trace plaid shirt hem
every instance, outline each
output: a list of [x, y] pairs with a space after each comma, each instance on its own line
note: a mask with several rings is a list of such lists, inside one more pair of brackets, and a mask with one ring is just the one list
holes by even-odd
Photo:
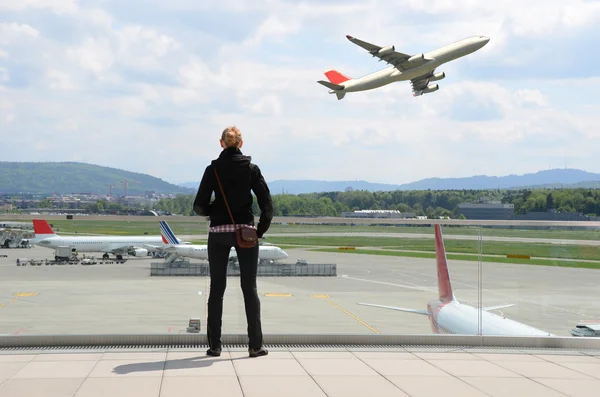
[[[227, 224], [223, 225], [215, 226], [209, 228], [209, 232], [214, 233], [220, 233], [233, 232], [235, 231], [234, 226], [233, 224]], [[246, 224], [237, 224], [236, 227], [237, 229], [246, 228], [256, 229], [255, 226]]]

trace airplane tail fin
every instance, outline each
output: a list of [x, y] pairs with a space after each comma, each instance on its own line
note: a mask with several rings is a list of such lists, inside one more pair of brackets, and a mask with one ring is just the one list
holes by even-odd
[[330, 82], [338, 85], [346, 81], [350, 80], [350, 78], [335, 70], [329, 70], [324, 73]]
[[434, 225], [435, 233], [435, 242], [437, 266], [439, 298], [441, 302], [449, 302], [455, 300], [453, 293], [448, 270], [447, 259], [440, 224]]
[[160, 221], [159, 224], [161, 230], [161, 234], [163, 242], [166, 245], [177, 245], [181, 244], [181, 243], [174, 234], [172, 230], [170, 228], [166, 221]]
[[36, 237], [41, 237], [39, 236], [47, 237], [56, 236], [56, 234], [46, 220], [39, 220], [35, 219], [31, 222], [33, 222], [34, 232]]

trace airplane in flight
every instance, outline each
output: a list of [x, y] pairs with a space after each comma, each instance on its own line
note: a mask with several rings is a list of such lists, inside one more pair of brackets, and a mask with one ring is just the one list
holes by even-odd
[[389, 64], [389, 67], [359, 78], [350, 78], [335, 70], [329, 70], [324, 73], [329, 81], [318, 80], [319, 83], [330, 89], [329, 94], [336, 94], [338, 100], [343, 99], [346, 93], [370, 90], [398, 81], [411, 81], [413, 96], [418, 96], [437, 91], [440, 86], [430, 83], [445, 78], [445, 72], [435, 72], [435, 69], [443, 64], [465, 56], [478, 50], [487, 44], [490, 39], [485, 36], [475, 36], [467, 38], [430, 52], [411, 55], [395, 51], [395, 47], [391, 45], [383, 47], [372, 44], [347, 35], [347, 39], [366, 50], [374, 57]]
[[124, 254], [140, 257], [148, 256], [148, 252], [158, 252], [163, 251], [166, 246], [163, 241], [161, 236], [60, 236], [56, 234], [46, 220], [33, 220], [34, 238], [29, 240], [31, 244], [38, 245], [43, 247], [55, 249], [59, 247], [68, 246], [78, 252], [103, 252], [103, 259], [108, 259], [110, 254], [114, 254], [117, 260], [122, 260]]
[[438, 288], [439, 296], [437, 300], [430, 301], [427, 305], [427, 310], [413, 309], [365, 303], [357, 303], [360, 305], [376, 307], [406, 312], [428, 316], [430, 320], [433, 332], [437, 334], [483, 335], [506, 336], [554, 336], [550, 333], [530, 326], [495, 314], [489, 311], [514, 306], [513, 304], [484, 307], [480, 310], [475, 307], [460, 303], [453, 294], [448, 268], [446, 254], [440, 225], [434, 225], [435, 231], [436, 256], [437, 264]]
[[[182, 244], [170, 228], [166, 221], [159, 221], [163, 242], [166, 246], [165, 251], [182, 257], [208, 260], [208, 254], [207, 245]], [[288, 254], [279, 247], [271, 245], [259, 245], [259, 262], [264, 263], [288, 258]], [[234, 247], [232, 247], [230, 253], [230, 260], [234, 260], [237, 259], [237, 253]]]

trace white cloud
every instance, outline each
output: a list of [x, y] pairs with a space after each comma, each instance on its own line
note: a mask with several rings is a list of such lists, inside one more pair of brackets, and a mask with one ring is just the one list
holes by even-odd
[[4, 23], [0, 23], [0, 44], [5, 45], [10, 44], [20, 39], [29, 37], [30, 38], [35, 38], [39, 36], [39, 31], [29, 25], [25, 24], [21, 24], [13, 22], [9, 23]]
[[49, 9], [59, 14], [65, 13], [70, 14], [76, 12], [78, 8], [77, 5], [77, 0], [0, 0], [0, 10], [17, 11], [26, 11], [30, 9]]
[[98, 39], [91, 37], [87, 37], [82, 45], [65, 50], [69, 59], [75, 62], [84, 69], [93, 73], [99, 75], [108, 70], [113, 64], [115, 60], [114, 54], [111, 48], [110, 42], [108, 38], [102, 38]]
[[53, 90], [64, 91], [71, 91], [77, 89], [77, 87], [68, 73], [63, 72], [59, 70], [52, 69], [47, 72], [48, 84], [49, 88]]
[[539, 106], [547, 106], [547, 99], [540, 91], [536, 90], [520, 89], [522, 90], [517, 90], [514, 94], [514, 98], [517, 104], [521, 106], [532, 106], [530, 105]]

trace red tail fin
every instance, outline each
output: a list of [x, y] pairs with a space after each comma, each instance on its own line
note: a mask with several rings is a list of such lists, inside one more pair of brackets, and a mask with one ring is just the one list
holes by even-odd
[[435, 233], [436, 258], [437, 262], [439, 299], [443, 302], [448, 302], [454, 300], [449, 274], [445, 249], [440, 225], [434, 225]]
[[55, 233], [51, 227], [47, 222], [46, 220], [35, 220], [34, 218], [33, 222], [34, 232], [37, 235], [55, 235]]
[[346, 76], [335, 70], [330, 70], [326, 72], [325, 73], [325, 74], [329, 81], [334, 84], [340, 84], [346, 81], [350, 80], [350, 78]]

